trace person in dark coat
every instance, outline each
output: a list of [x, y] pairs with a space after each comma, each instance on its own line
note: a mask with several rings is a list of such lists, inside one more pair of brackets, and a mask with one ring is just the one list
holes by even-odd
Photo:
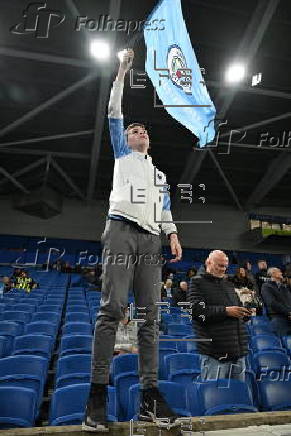
[[258, 267], [258, 271], [255, 276], [257, 284], [258, 292], [259, 295], [261, 295], [261, 289], [264, 282], [268, 281], [267, 268], [267, 264], [266, 260], [262, 259], [260, 261], [259, 259], [257, 263]]
[[186, 302], [187, 300], [187, 295], [188, 285], [187, 281], [182, 281], [179, 283], [179, 287], [173, 290], [172, 302], [172, 306], [180, 307], [178, 305], [179, 302]]
[[246, 328], [244, 324], [244, 318], [251, 316], [251, 310], [243, 307], [235, 291], [232, 283], [225, 278], [225, 272], [228, 266], [228, 259], [224, 252], [217, 250], [213, 250], [210, 254], [206, 261], [206, 273], [197, 278], [195, 277], [191, 280], [188, 295], [188, 300], [192, 305], [192, 314], [194, 331], [196, 331], [198, 340], [197, 345], [198, 350], [201, 355], [201, 376], [202, 380], [211, 380], [219, 378], [233, 378], [244, 380], [245, 376], [245, 357], [248, 352], [248, 336]]
[[262, 297], [266, 306], [268, 315], [270, 316], [274, 332], [282, 336], [286, 335], [291, 332], [291, 294], [290, 287], [283, 283], [282, 271], [278, 268], [268, 268], [268, 275], [271, 281], [265, 282], [262, 286]]

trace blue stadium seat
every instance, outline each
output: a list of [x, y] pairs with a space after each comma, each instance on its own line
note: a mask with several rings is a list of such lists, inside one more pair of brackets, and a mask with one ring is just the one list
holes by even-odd
[[200, 367], [201, 369], [200, 360], [200, 356], [192, 353], [177, 353], [173, 354], [169, 354], [164, 357], [165, 364], [167, 377], [169, 381], [178, 382], [176, 383], [186, 384], [195, 380], [200, 373]]
[[65, 324], [64, 325], [62, 329], [62, 335], [79, 334], [92, 335], [92, 325], [88, 323], [80, 322], [70, 322]]
[[42, 304], [42, 305], [38, 307], [38, 312], [53, 312], [58, 313], [63, 309], [58, 305], [50, 305]]
[[178, 342], [176, 340], [177, 338], [173, 336], [167, 335], [159, 335], [158, 340], [160, 350], [162, 348], [167, 348], [176, 349], [177, 351], [177, 346]]
[[287, 351], [287, 352], [290, 356], [291, 352], [291, 336], [290, 336], [286, 335], [288, 336], [284, 336], [280, 339], [282, 339], [282, 343], [284, 347]]
[[164, 359], [166, 355], [177, 353], [177, 349], [173, 348], [159, 348], [159, 379], [166, 380], [167, 378], [167, 373]]
[[75, 313], [73, 312], [84, 313], [89, 314], [89, 308], [86, 306], [82, 306], [76, 305], [78, 306], [72, 305], [71, 306], [67, 306], [66, 313]]
[[91, 354], [92, 350], [92, 346], [93, 336], [91, 335], [66, 335], [61, 338], [60, 352], [60, 357], [71, 354]]
[[23, 325], [13, 321], [0, 321], [0, 335], [3, 336], [8, 336], [13, 337], [18, 336], [23, 334]]
[[[158, 381], [158, 387], [160, 391], [166, 400], [169, 405], [178, 415], [186, 417], [195, 416], [190, 414], [191, 413], [187, 405], [186, 391], [184, 387], [180, 384], [167, 381]], [[132, 419], [136, 421], [138, 417], [139, 412], [140, 396], [140, 383], [132, 385], [129, 389], [128, 397], [127, 416], [127, 420]]]
[[66, 314], [65, 322], [67, 323], [70, 322], [81, 322], [90, 323], [90, 317], [88, 313], [78, 312], [71, 312]]
[[255, 369], [258, 374], [262, 372], [271, 371], [278, 371], [287, 370], [291, 371], [290, 363], [290, 359], [289, 359], [287, 354], [278, 350], [277, 351], [273, 351], [263, 351], [259, 352], [254, 355], [254, 359]]
[[270, 326], [266, 324], [266, 325], [251, 326], [249, 330], [249, 331], [252, 336], [261, 335], [272, 335], [274, 334]]
[[57, 312], [37, 312], [33, 314], [32, 313], [32, 317], [31, 322], [38, 321], [46, 321], [56, 324], [54, 325], [58, 325], [60, 321], [60, 314]]
[[41, 404], [44, 386], [47, 377], [48, 361], [47, 359], [39, 356], [28, 356], [21, 355], [17, 356], [9, 356], [0, 360], [0, 387], [11, 386], [22, 387], [31, 389], [35, 391], [38, 399], [37, 401], [38, 407]]
[[47, 335], [52, 337], [55, 338], [57, 334], [57, 329], [56, 325], [50, 322], [46, 321], [36, 321], [30, 323], [26, 325], [25, 330], [25, 334], [34, 334]]
[[204, 416], [215, 415], [221, 415], [243, 413], [256, 412], [259, 410], [254, 405], [250, 387], [245, 383], [241, 381], [233, 379], [220, 379], [197, 384], [199, 398]]
[[177, 341], [177, 348], [178, 352], [185, 353], [192, 353], [196, 354], [198, 353], [197, 348], [197, 337], [194, 335], [186, 335], [188, 336], [181, 337], [179, 341]]
[[201, 406], [201, 402], [198, 393], [198, 388], [197, 390], [198, 383], [189, 383], [185, 386], [186, 394], [186, 406], [187, 410], [189, 410], [191, 414], [191, 416], [199, 416], [203, 415], [203, 411]]
[[119, 422], [120, 421], [126, 421], [128, 416], [129, 388], [133, 385], [139, 383], [139, 375], [135, 372], [130, 372], [126, 373], [119, 374], [115, 379], [116, 397], [116, 409]]
[[134, 372], [138, 373], [138, 355], [136, 354], [125, 354], [123, 355], [117, 356], [112, 359], [111, 367], [110, 370], [113, 383], [115, 379], [118, 375], [123, 373]]
[[67, 299], [67, 306], [72, 306], [77, 305], [86, 306], [86, 302], [85, 298], [74, 298], [72, 297]]
[[279, 381], [271, 380], [263, 380], [258, 382], [259, 394], [260, 404], [263, 411], [276, 411], [291, 410], [291, 380], [277, 380]]
[[[3, 312], [2, 316], [2, 320], [13, 321], [24, 324], [27, 324], [29, 321], [30, 323], [31, 315], [31, 314], [27, 312], [17, 311], [13, 311], [15, 310], [11, 311], [7, 311]], [[1, 317], [1, 313], [0, 315]]]
[[252, 348], [255, 352], [266, 350], [279, 350], [283, 351], [283, 349], [280, 340], [277, 336], [271, 335], [259, 335], [251, 338], [251, 342]]
[[193, 334], [193, 330], [191, 325], [189, 325], [173, 323], [174, 324], [168, 324], [167, 327], [167, 334], [169, 335], [181, 337]]
[[83, 383], [90, 383], [91, 365], [91, 356], [82, 354], [76, 354], [59, 358], [57, 363], [56, 380], [56, 388], [64, 387], [72, 384]]
[[[57, 389], [53, 394], [51, 404], [49, 423], [49, 425], [53, 426], [76, 425], [80, 425], [84, 418], [86, 404], [89, 393], [90, 384], [76, 384]], [[108, 421], [117, 421], [116, 417], [107, 414]], [[107, 405], [107, 410], [110, 411], [114, 410], [114, 405]], [[113, 399], [112, 393], [108, 395], [109, 399]]]
[[10, 354], [12, 347], [12, 342], [11, 337], [5, 336], [0, 336], [0, 359], [3, 357], [5, 357]]
[[45, 335], [38, 335], [29, 334], [21, 336], [15, 338], [12, 355], [27, 354], [38, 355], [46, 358], [50, 358], [51, 356], [54, 340], [52, 337]]
[[36, 306], [32, 304], [31, 304], [18, 303], [14, 305], [14, 310], [17, 311], [29, 312], [31, 313], [35, 312]]
[[35, 415], [37, 398], [35, 392], [30, 389], [18, 387], [0, 387], [0, 429], [7, 429], [15, 427], [33, 427], [35, 423]]

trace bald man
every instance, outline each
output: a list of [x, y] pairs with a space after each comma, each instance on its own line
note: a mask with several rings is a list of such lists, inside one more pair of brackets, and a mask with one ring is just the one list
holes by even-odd
[[188, 301], [192, 303], [193, 328], [197, 333], [197, 339], [201, 339], [197, 343], [198, 350], [201, 355], [201, 376], [202, 380], [213, 380], [219, 378], [234, 378], [244, 381], [245, 377], [245, 357], [248, 352], [248, 337], [243, 318], [251, 316], [251, 310], [243, 307], [234, 289], [233, 284], [226, 279], [225, 275], [228, 264], [228, 258], [224, 252], [219, 250], [214, 250], [209, 255], [206, 261], [206, 272], [200, 276], [192, 278], [190, 282], [190, 288], [188, 292]]

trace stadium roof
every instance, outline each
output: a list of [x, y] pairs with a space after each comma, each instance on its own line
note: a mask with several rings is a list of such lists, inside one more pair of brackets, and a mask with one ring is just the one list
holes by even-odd
[[[106, 113], [110, 87], [117, 70], [118, 60], [114, 54], [109, 62], [100, 63], [89, 54], [89, 42], [95, 38], [102, 38], [114, 46], [114, 53], [126, 47], [133, 47], [135, 51], [134, 71], [144, 72], [145, 48], [142, 33], [137, 31], [89, 31], [81, 27], [78, 32], [78, 17], [82, 16], [97, 21], [109, 14], [114, 19], [144, 21], [157, 2], [153, 0], [97, 0], [48, 0], [37, 13], [35, 3], [14, 0], [6, 3], [1, 12], [0, 108], [1, 112], [0, 127], [0, 195], [12, 195], [16, 192], [28, 192], [45, 182], [66, 197], [77, 198], [82, 202], [107, 199], [111, 188], [113, 168], [113, 154], [110, 147]], [[180, 183], [190, 183], [195, 187], [202, 183], [206, 185], [208, 202], [223, 204], [233, 204], [242, 210], [251, 210], [256, 206], [291, 206], [291, 132], [289, 140], [291, 84], [291, 53], [290, 44], [291, 22], [291, 4], [289, 0], [202, 0], [182, 0], [183, 13], [192, 43], [201, 68], [205, 68], [205, 79], [211, 97], [215, 104], [219, 118], [228, 123], [221, 130], [219, 147], [203, 151], [195, 149], [195, 137], [186, 129], [170, 117], [164, 109], [153, 107], [153, 87], [148, 81], [145, 89], [133, 89], [126, 83], [124, 105], [125, 122], [139, 121], [147, 124], [151, 139], [151, 154], [156, 165], [166, 173], [171, 189], [172, 201], [177, 204], [179, 199], [175, 187]], [[249, 64], [249, 77], [243, 85], [225, 85], [223, 77], [228, 64], [239, 57]], [[251, 87], [251, 76], [262, 72], [262, 84]], [[47, 18], [49, 13], [55, 14], [48, 29]], [[270, 141], [271, 137], [280, 138], [279, 143], [285, 146], [275, 146], [277, 138]], [[263, 147], [258, 147], [262, 138], [266, 138]], [[233, 135], [229, 145], [229, 133], [232, 129]], [[38, 13], [37, 29], [33, 29], [36, 19]]]

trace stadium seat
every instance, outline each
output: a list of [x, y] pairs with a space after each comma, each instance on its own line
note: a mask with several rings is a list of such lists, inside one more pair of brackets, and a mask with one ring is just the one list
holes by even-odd
[[[187, 403], [186, 391], [183, 386], [177, 383], [166, 381], [158, 381], [158, 387], [160, 391], [173, 411], [177, 413], [177, 415], [188, 417], [193, 416], [188, 408]], [[130, 386], [128, 396], [127, 416], [127, 420], [133, 419], [135, 421], [137, 420], [139, 411], [140, 397], [140, 384], [138, 383]]]
[[263, 335], [274, 335], [273, 330], [272, 332], [271, 326], [270, 326], [266, 324], [266, 325], [251, 326], [249, 331], [252, 336]]
[[19, 303], [14, 305], [14, 310], [17, 311], [21, 311], [33, 313], [34, 311], [35, 313], [36, 307], [34, 304], [29, 304]]
[[26, 325], [25, 330], [25, 334], [34, 334], [47, 335], [52, 337], [55, 338], [57, 334], [57, 327], [53, 324], [47, 321], [36, 321], [30, 323]]
[[53, 312], [57, 313], [61, 312], [62, 308], [61, 309], [60, 305], [50, 305], [42, 304], [42, 305], [38, 307], [38, 312]]
[[78, 322], [70, 322], [65, 324], [64, 325], [62, 329], [62, 335], [79, 334], [92, 335], [92, 325], [88, 323]]
[[18, 387], [0, 387], [0, 430], [16, 427], [33, 427], [35, 423], [35, 415], [37, 399], [36, 393], [30, 389]]
[[72, 322], [81, 322], [90, 323], [90, 318], [89, 313], [79, 312], [70, 312], [66, 314], [65, 323]]
[[57, 312], [37, 312], [33, 314], [32, 313], [32, 317], [31, 322], [38, 321], [46, 321], [56, 324], [54, 325], [58, 325], [60, 321], [60, 314]]
[[193, 330], [191, 325], [187, 326], [189, 325], [173, 323], [167, 325], [167, 334], [169, 335], [181, 337], [193, 334]]
[[284, 370], [289, 372], [291, 371], [290, 362], [287, 354], [278, 350], [276, 351], [263, 351], [259, 352], [254, 355], [254, 359], [255, 369], [258, 375], [262, 372], [271, 371], [280, 371]]
[[29, 334], [21, 336], [15, 338], [12, 355], [27, 354], [37, 355], [42, 356], [49, 359], [51, 356], [54, 340], [52, 337], [45, 335], [40, 335]]
[[72, 384], [83, 383], [90, 383], [91, 365], [91, 356], [82, 354], [77, 354], [65, 356], [60, 358], [57, 363], [56, 380], [56, 388], [64, 387]]
[[129, 388], [133, 385], [139, 383], [139, 375], [135, 372], [130, 372], [126, 373], [119, 374], [115, 379], [116, 397], [116, 409], [119, 422], [120, 421], [126, 421], [128, 416]]
[[287, 351], [287, 352], [290, 356], [291, 352], [291, 336], [287, 335], [288, 336], [284, 336], [280, 339], [282, 339], [282, 343], [284, 347]]
[[[10, 310], [12, 311], [7, 311], [3, 312], [2, 317], [3, 322], [4, 320], [17, 322], [23, 324], [23, 325], [29, 323], [31, 318], [31, 314], [27, 312]], [[1, 317], [1, 313], [0, 315]]]
[[158, 340], [159, 344], [159, 348], [169, 348], [178, 350], [177, 349], [177, 344], [178, 342], [176, 340], [177, 338], [173, 336], [167, 335], [159, 335]]
[[[49, 425], [53, 426], [76, 425], [80, 425], [84, 418], [86, 404], [89, 393], [90, 384], [76, 384], [57, 389], [53, 393], [50, 412]], [[107, 414], [108, 421], [117, 421], [116, 417]], [[108, 405], [106, 410], [110, 411], [114, 410], [114, 405]], [[114, 398], [112, 393], [108, 395], [109, 401]]]
[[166, 374], [169, 381], [185, 384], [194, 381], [200, 373], [200, 356], [192, 353], [177, 353], [173, 354], [165, 355], [164, 359], [166, 370]]
[[60, 352], [60, 357], [71, 354], [91, 354], [92, 350], [92, 342], [93, 338], [92, 335], [66, 335], [61, 338]]
[[167, 378], [167, 373], [164, 359], [166, 355], [177, 353], [177, 349], [173, 348], [159, 348], [159, 379], [166, 380]]
[[110, 370], [113, 383], [115, 379], [118, 375], [123, 373], [134, 372], [138, 373], [138, 355], [136, 354], [125, 354], [123, 355], [117, 356], [112, 359], [111, 367]]
[[274, 380], [266, 380], [258, 381], [259, 396], [260, 402], [261, 407], [263, 411], [276, 411], [291, 410], [291, 380], [277, 380], [279, 381]]
[[66, 311], [67, 315], [69, 313], [73, 313], [75, 312], [89, 314], [89, 308], [86, 306], [78, 306], [70, 305], [72, 306], [67, 306]]
[[8, 336], [13, 337], [18, 336], [23, 334], [23, 325], [13, 321], [0, 321], [0, 335], [3, 336]]
[[218, 380], [201, 383], [197, 385], [199, 400], [205, 416], [214, 415], [222, 415], [242, 413], [257, 412], [258, 410], [253, 404], [252, 393], [250, 387], [245, 383], [241, 381], [233, 379], [218, 379]]
[[28, 356], [20, 355], [18, 356], [9, 356], [0, 360], [0, 387], [8, 386], [12, 386], [28, 388], [33, 390], [36, 392], [38, 400], [37, 401], [38, 407], [41, 404], [44, 386], [47, 377], [48, 361], [47, 359], [39, 356]]
[[0, 336], [0, 359], [3, 357], [5, 357], [10, 354], [12, 346], [12, 342], [11, 337], [5, 336]]
[[283, 351], [283, 349], [280, 340], [277, 336], [271, 335], [259, 335], [251, 338], [251, 343], [253, 351], [258, 352], [258, 351], [273, 350], [279, 350]]

